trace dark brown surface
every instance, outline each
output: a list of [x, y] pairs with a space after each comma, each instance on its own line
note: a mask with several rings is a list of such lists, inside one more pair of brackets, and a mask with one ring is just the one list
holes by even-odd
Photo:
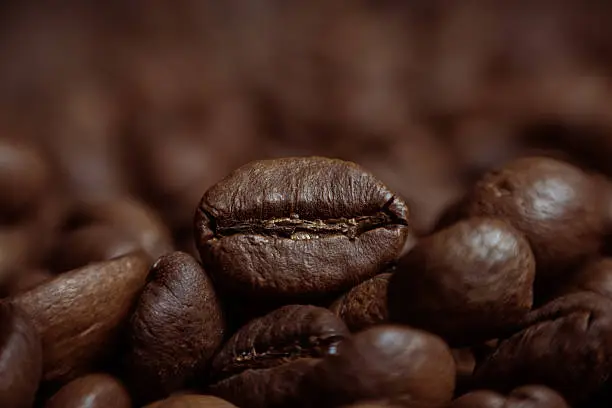
[[506, 397], [492, 391], [475, 391], [465, 395], [453, 402], [450, 407], [453, 408], [569, 408], [569, 406], [559, 394], [549, 388], [538, 386], [524, 386], [514, 390]]
[[131, 408], [132, 406], [128, 392], [118, 380], [106, 374], [90, 374], [74, 380], [64, 386], [52, 397], [45, 403], [45, 408]]
[[149, 265], [148, 257], [143, 254], [135, 254], [113, 260], [99, 263], [65, 273], [31, 290], [13, 298], [13, 302], [22, 308], [31, 318], [42, 339], [44, 362], [43, 380], [64, 383], [92, 370], [108, 361], [104, 360], [115, 355], [117, 343], [127, 322], [133, 304], [145, 284], [145, 280]]
[[349, 335], [348, 330], [342, 321], [327, 309], [313, 306], [289, 305], [278, 309], [267, 315], [252, 321], [240, 329], [223, 347], [213, 361], [211, 372], [213, 381], [211, 392], [242, 407], [277, 407], [295, 404], [303, 398], [300, 389], [303, 377], [326, 355], [335, 353], [338, 344]]
[[174, 396], [148, 405], [144, 408], [236, 408], [236, 406], [222, 399], [213, 396], [205, 395], [181, 395], [179, 396]]
[[293, 158], [253, 162], [240, 168], [206, 192], [199, 206], [196, 217], [196, 239], [204, 264], [217, 281], [227, 289], [253, 296], [313, 296], [346, 289], [380, 272], [397, 258], [402, 249], [408, 234], [408, 209], [404, 203], [371, 175], [355, 164], [326, 158], [313, 157], [309, 158]]
[[42, 374], [42, 368], [43, 358], [40, 338], [34, 326], [26, 314], [22, 310], [6, 301], [0, 301], [0, 401], [3, 407], [10, 408], [31, 408]]
[[490, 387], [504, 391], [526, 383], [546, 385], [560, 393], [572, 404], [586, 401], [607, 379], [612, 366], [612, 301], [597, 294], [585, 292], [566, 295], [557, 299], [532, 312], [525, 318], [523, 330], [500, 342], [494, 353], [477, 367], [475, 374], [477, 382], [486, 388]]
[[597, 293], [612, 300], [612, 258], [598, 258], [587, 263], [573, 276], [569, 280], [563, 287], [560, 292], [565, 294], [584, 291]]
[[470, 345], [493, 338], [516, 325], [531, 308], [533, 300], [533, 284], [535, 272], [535, 261], [527, 240], [515, 229], [506, 222], [491, 218], [473, 218], [456, 224], [419, 241], [415, 248], [400, 260], [388, 286], [389, 320], [420, 327], [440, 335], [454, 345]]
[[202, 374], [213, 354], [220, 345], [224, 335], [225, 323], [220, 303], [210, 278], [195, 259], [186, 253], [174, 252], [159, 259], [152, 267], [147, 279], [147, 284], [139, 298], [130, 322], [129, 332], [130, 340], [130, 350], [127, 357], [127, 367], [130, 387], [140, 401], [149, 401], [163, 397], [184, 387], [187, 381]]
[[405, 327], [384, 325], [368, 329], [355, 335], [338, 346], [337, 352], [327, 357], [308, 374], [303, 398], [313, 401], [309, 406], [318, 407], [334, 407], [361, 401], [386, 399], [400, 404], [409, 403], [443, 407], [451, 401], [455, 385], [455, 364], [449, 348], [440, 338], [425, 332]]

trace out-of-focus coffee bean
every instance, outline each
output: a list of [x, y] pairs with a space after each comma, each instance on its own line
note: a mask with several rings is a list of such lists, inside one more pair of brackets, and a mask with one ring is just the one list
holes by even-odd
[[572, 165], [552, 159], [535, 157], [517, 159], [498, 170], [488, 173], [476, 184], [466, 209], [469, 215], [483, 215], [503, 218], [520, 231], [525, 234], [530, 243], [537, 261], [537, 280], [552, 284], [559, 282], [567, 268], [596, 253], [600, 249], [607, 226], [608, 197], [604, 194], [595, 179]]
[[569, 406], [561, 396], [554, 391], [546, 387], [538, 386], [524, 386], [511, 391], [507, 397], [492, 391], [475, 391], [465, 395], [456, 400], [451, 404], [450, 408], [499, 408], [503, 407], [512, 408], [569, 408]]
[[339, 344], [335, 353], [329, 355], [307, 375], [305, 388], [303, 392], [304, 398], [313, 400], [309, 406], [335, 407], [361, 401], [384, 399], [397, 402], [400, 406], [403, 402], [410, 403], [419, 403], [425, 406], [443, 406], [451, 401], [455, 386], [456, 367], [451, 352], [447, 345], [438, 337], [422, 331], [399, 326], [378, 326], [359, 333]]
[[236, 406], [227, 401], [217, 397], [206, 395], [182, 395], [180, 396], [174, 396], [148, 405], [144, 408], [237, 408]]
[[34, 402], [35, 395], [42, 375], [42, 368], [43, 358], [40, 338], [33, 324], [25, 313], [17, 307], [6, 301], [0, 301], [0, 401], [3, 407], [10, 408], [30, 408]]
[[75, 379], [63, 387], [47, 401], [44, 408], [131, 408], [132, 406], [128, 392], [118, 380], [106, 374], [91, 374]]
[[25, 269], [17, 272], [10, 282], [6, 285], [2, 294], [6, 296], [13, 296], [23, 292], [25, 292], [36, 287], [45, 282], [50, 280], [55, 276], [50, 272], [43, 269]]
[[211, 392], [242, 407], [276, 407], [294, 405], [304, 397], [300, 392], [302, 379], [320, 359], [329, 354], [335, 353], [338, 344], [350, 334], [342, 321], [327, 309], [313, 306], [289, 305], [280, 308], [262, 317], [253, 320], [241, 328], [223, 347], [214, 359], [211, 368], [211, 375], [213, 383], [210, 388]]
[[43, 380], [63, 383], [108, 363], [105, 359], [117, 352], [116, 347], [127, 320], [133, 304], [144, 285], [149, 265], [148, 257], [141, 253], [95, 264], [65, 273], [27, 292], [18, 295], [12, 300], [30, 316], [42, 339], [44, 362]]
[[206, 269], [223, 289], [252, 297], [300, 298], [320, 296], [346, 289], [382, 271], [396, 260], [403, 249], [408, 235], [408, 206], [372, 175], [354, 163], [319, 157], [255, 161], [241, 167], [206, 192], [197, 210], [195, 223], [196, 241]]
[[577, 404], [586, 401], [604, 386], [612, 365], [612, 301], [595, 293], [582, 292], [571, 294], [558, 298], [529, 314], [522, 323], [523, 329], [507, 339], [501, 341], [495, 351], [476, 368], [474, 380], [484, 388], [504, 391], [523, 384], [542, 384], [555, 390], [565, 397], [570, 404]]
[[330, 306], [330, 310], [342, 319], [347, 325], [351, 331], [359, 331], [374, 325], [386, 322], [388, 318], [387, 305], [387, 289], [391, 273], [385, 273], [376, 276], [356, 286], [338, 299]]
[[12, 226], [0, 230], [0, 288], [6, 286], [15, 278], [15, 274], [21, 269], [28, 266], [31, 263], [29, 258], [33, 247], [34, 236], [30, 228], [26, 226]]
[[533, 304], [533, 284], [535, 272], [534, 256], [525, 237], [509, 224], [501, 220], [481, 217], [465, 220], [421, 240], [416, 247], [399, 261], [396, 272], [391, 276], [388, 288], [389, 314], [391, 321], [400, 322], [429, 330], [445, 338], [452, 344], [469, 346], [477, 342], [493, 338], [518, 324]]
[[596, 293], [606, 297], [612, 300], [612, 258], [600, 258], [591, 261], [586, 264], [561, 288], [560, 292], [564, 294], [577, 292], [588, 291]]
[[223, 338], [225, 325], [220, 303], [210, 279], [195, 259], [186, 253], [174, 252], [159, 259], [152, 267], [147, 279], [147, 283], [138, 301], [130, 323], [130, 350], [128, 356], [128, 369], [129, 383], [133, 393], [141, 400], [150, 401], [167, 395], [184, 387], [188, 381], [203, 373], [213, 354], [220, 345]]

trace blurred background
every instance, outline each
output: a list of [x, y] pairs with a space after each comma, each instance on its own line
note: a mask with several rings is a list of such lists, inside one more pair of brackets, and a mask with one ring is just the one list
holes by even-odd
[[[34, 2], [0, 2], [0, 181], [2, 225], [0, 229], [0, 270], [52, 265], [65, 270], [73, 260], [56, 259], [60, 248], [108, 234], [115, 244], [121, 228], [140, 217], [160, 230], [167, 228], [176, 247], [192, 251], [192, 217], [198, 201], [204, 191], [236, 167], [254, 159], [296, 155], [321, 155], [353, 160], [367, 168], [408, 201], [417, 234], [429, 233], [442, 212], [463, 195], [467, 187], [482, 173], [518, 156], [538, 154], [563, 158], [595, 172], [611, 175], [612, 133], [612, 1], [584, 1], [300, 0], [174, 0]], [[90, 207], [107, 201], [117, 205], [112, 216]], [[73, 233], [94, 220], [98, 230]], [[147, 234], [138, 239], [151, 247], [159, 244]], [[109, 256], [90, 253], [89, 258]]]

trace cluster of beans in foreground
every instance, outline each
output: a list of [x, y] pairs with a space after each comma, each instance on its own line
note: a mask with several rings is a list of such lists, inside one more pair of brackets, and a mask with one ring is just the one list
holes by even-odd
[[[30, 273], [26, 282], [15, 280], [6, 285], [7, 297], [0, 302], [0, 405], [4, 408], [90, 408], [271, 407], [553, 408], [610, 406], [612, 386], [612, 262], [600, 255], [610, 224], [611, 195], [606, 180], [562, 161], [541, 157], [520, 158], [484, 175], [460, 203], [448, 210], [433, 233], [417, 239], [413, 233], [409, 209], [405, 202], [364, 169], [350, 162], [318, 157], [256, 161], [241, 167], [208, 190], [195, 211], [194, 238], [201, 259], [176, 250], [164, 239], [163, 226], [128, 202], [109, 207], [92, 206], [75, 211], [75, 226], [89, 219], [89, 226], [69, 235], [54, 258], [60, 270], [81, 266], [58, 275]], [[104, 239], [109, 219], [127, 236], [124, 244], [114, 238], [115, 246], [81, 244]], [[98, 256], [83, 249], [111, 251], [103, 262], [80, 264]], [[12, 210], [21, 210], [17, 195]]]

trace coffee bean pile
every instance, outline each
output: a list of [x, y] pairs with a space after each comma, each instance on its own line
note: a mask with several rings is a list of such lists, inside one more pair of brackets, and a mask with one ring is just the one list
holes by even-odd
[[68, 1], [65, 7], [26, 1], [0, 4], [0, 408], [197, 408], [202, 407], [287, 408], [596, 408], [612, 406], [612, 113], [612, 32], [608, 2], [510, 2], [378, 1], [179, 0], [172, 2], [110, 0], [103, 2]]

